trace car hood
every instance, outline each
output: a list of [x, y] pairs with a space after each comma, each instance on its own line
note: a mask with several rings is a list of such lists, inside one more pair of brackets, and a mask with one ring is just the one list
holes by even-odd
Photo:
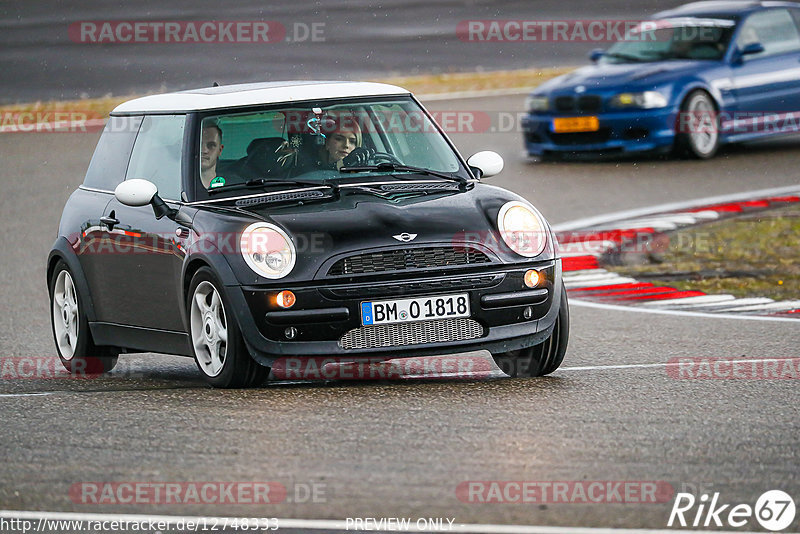
[[687, 73], [697, 70], [699, 62], [694, 60], [678, 60], [646, 63], [600, 64], [583, 67], [545, 83], [536, 90], [535, 94], [543, 94], [549, 91], [558, 92], [565, 90], [571, 90], [580, 85], [585, 86], [586, 91], [610, 89], [629, 90], [631, 85], [650, 85], [665, 82]]
[[[295, 269], [287, 279], [307, 280], [324, 277], [329, 265], [341, 257], [367, 250], [389, 250], [432, 245], [449, 246], [456, 244], [472, 243], [481, 248], [497, 261], [513, 262], [523, 259], [495, 244], [497, 215], [502, 205], [510, 200], [525, 200], [506, 190], [483, 184], [477, 184], [468, 191], [442, 191], [431, 194], [409, 193], [402, 195], [377, 195], [355, 190], [342, 189], [340, 198], [285, 206], [265, 205], [241, 208], [237, 211], [277, 225], [291, 236], [298, 253]], [[404, 235], [415, 237], [407, 242], [395, 237]]]

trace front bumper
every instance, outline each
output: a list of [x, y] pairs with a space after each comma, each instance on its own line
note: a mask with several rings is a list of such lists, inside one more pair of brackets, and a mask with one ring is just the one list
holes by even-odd
[[530, 113], [521, 119], [525, 148], [530, 156], [545, 156], [549, 154], [584, 153], [609, 154], [625, 154], [668, 150], [674, 144], [676, 111], [669, 108], [662, 109], [606, 112], [595, 115], [599, 120], [599, 130], [595, 132], [563, 133], [556, 134], [552, 130], [552, 122], [554, 118], [569, 116], [580, 116], [581, 113], [570, 114]]
[[[398, 358], [481, 350], [497, 353], [524, 348], [541, 343], [551, 334], [558, 313], [562, 288], [560, 259], [518, 265], [499, 265], [456, 275], [409, 277], [394, 280], [341, 283], [307, 284], [267, 289], [255, 286], [230, 286], [226, 289], [245, 341], [253, 357], [264, 365], [271, 366], [275, 360], [289, 356], [329, 356], [361, 358]], [[375, 339], [373, 326], [361, 326], [360, 302], [426, 296], [451, 295], [455, 293], [469, 294], [471, 335], [468, 339], [420, 340], [405, 336], [401, 344], [347, 348], [352, 337]], [[282, 310], [275, 302], [275, 294], [284, 289], [295, 293], [298, 302], [289, 310]], [[532, 267], [544, 274], [544, 281], [534, 290], [527, 288], [523, 281], [524, 272]], [[291, 340], [286, 337], [286, 330], [292, 326], [297, 332]], [[415, 323], [400, 323], [404, 328]]]

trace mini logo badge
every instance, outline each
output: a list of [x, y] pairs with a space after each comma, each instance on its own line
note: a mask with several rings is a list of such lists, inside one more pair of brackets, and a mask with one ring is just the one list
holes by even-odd
[[409, 242], [413, 240], [417, 237], [418, 234], [412, 234], [404, 232], [400, 234], [391, 236], [395, 239], [402, 242]]
[[576, 87], [575, 88], [575, 92], [580, 94], [586, 91], [586, 87], [584, 85], [580, 85]]

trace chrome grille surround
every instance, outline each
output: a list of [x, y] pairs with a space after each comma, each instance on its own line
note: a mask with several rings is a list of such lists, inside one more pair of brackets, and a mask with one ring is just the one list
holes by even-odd
[[475, 248], [463, 245], [444, 247], [430, 247], [399, 249], [359, 254], [346, 257], [335, 262], [328, 272], [328, 276], [335, 276], [431, 268], [440, 267], [491, 263], [491, 259], [483, 252]]
[[470, 318], [458, 318], [456, 319], [441, 319], [428, 321], [365, 326], [351, 330], [344, 334], [339, 341], [340, 347], [346, 350], [378, 348], [459, 341], [479, 338], [484, 335], [484, 327], [475, 320]]

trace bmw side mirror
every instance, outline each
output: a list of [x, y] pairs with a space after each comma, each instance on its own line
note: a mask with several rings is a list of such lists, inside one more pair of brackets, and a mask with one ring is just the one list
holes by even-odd
[[604, 50], [599, 48], [592, 50], [589, 55], [589, 58], [591, 62], [596, 63], [598, 62], [600, 58], [604, 55]]
[[481, 151], [471, 156], [467, 162], [474, 174], [480, 178], [487, 178], [498, 174], [503, 170], [504, 164], [503, 158], [495, 152], [491, 151]]
[[765, 50], [763, 46], [760, 42], [753, 42], [745, 46], [741, 51], [741, 56], [744, 56], [756, 54], [763, 52]]
[[121, 182], [115, 189], [114, 195], [119, 202], [127, 206], [136, 207], [144, 206], [149, 204], [152, 205], [156, 219], [159, 220], [165, 216], [184, 226], [191, 227], [191, 220], [183, 213], [178, 210], [170, 208], [158, 194], [157, 186], [148, 180], [142, 179], [132, 179]]
[[758, 54], [765, 50], [763, 46], [760, 42], [753, 42], [748, 44], [742, 48], [736, 50], [732, 60], [733, 63], [737, 64], [741, 62], [745, 56]]

